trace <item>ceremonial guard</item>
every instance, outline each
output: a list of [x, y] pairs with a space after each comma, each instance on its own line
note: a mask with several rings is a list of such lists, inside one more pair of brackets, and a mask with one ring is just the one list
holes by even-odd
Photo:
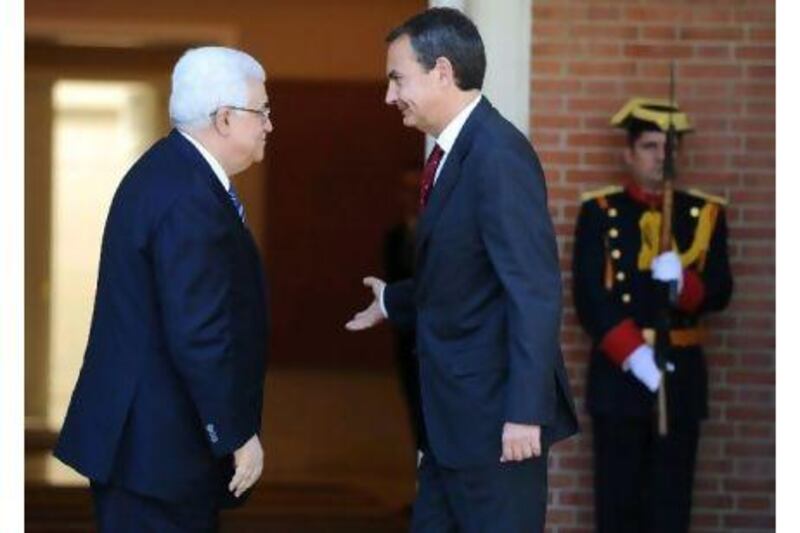
[[702, 347], [704, 314], [726, 308], [733, 289], [728, 257], [725, 200], [695, 190], [673, 191], [674, 155], [683, 134], [691, 130], [687, 115], [669, 100], [633, 98], [612, 118], [611, 125], [627, 130], [627, 145], [623, 152], [630, 176], [619, 185], [584, 194], [576, 229], [573, 264], [573, 292], [578, 319], [592, 340], [586, 399], [593, 426], [596, 530], [600, 533], [652, 532], [678, 533], [689, 531], [691, 496], [700, 423], [708, 414], [707, 369]]

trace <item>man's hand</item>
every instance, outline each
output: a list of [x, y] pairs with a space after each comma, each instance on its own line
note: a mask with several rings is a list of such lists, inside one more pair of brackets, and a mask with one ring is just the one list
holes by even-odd
[[253, 435], [243, 446], [234, 452], [234, 458], [235, 472], [233, 477], [229, 484], [228, 489], [238, 498], [247, 490], [253, 486], [260, 477], [263, 469], [263, 450], [259, 439], [257, 435]]
[[375, 277], [366, 277], [363, 281], [364, 285], [371, 288], [374, 296], [373, 302], [365, 309], [354, 316], [345, 326], [349, 331], [358, 331], [370, 328], [386, 319], [386, 317], [381, 309], [380, 299], [382, 292], [387, 283]]
[[683, 268], [680, 258], [676, 252], [672, 251], [668, 251], [661, 254], [654, 258], [651, 264], [652, 275], [653, 279], [664, 282], [677, 282], [678, 286], [678, 293], [682, 292], [683, 282]]
[[500, 459], [501, 462], [520, 461], [536, 456], [538, 458], [541, 454], [541, 435], [540, 426], [536, 425], [519, 424], [506, 422], [503, 428], [502, 442], [503, 448], [503, 453]]
[[636, 348], [631, 354], [623, 363], [623, 369], [628, 370], [644, 385], [652, 392], [656, 392], [660, 386], [662, 374], [655, 362], [655, 356], [654, 351], [648, 344], [643, 344]]

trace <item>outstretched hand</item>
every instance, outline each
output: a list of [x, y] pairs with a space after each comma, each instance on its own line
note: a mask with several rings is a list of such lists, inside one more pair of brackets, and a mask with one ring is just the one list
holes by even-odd
[[353, 317], [345, 326], [349, 331], [360, 331], [372, 327], [386, 319], [381, 309], [380, 302], [381, 294], [387, 283], [375, 277], [367, 277], [362, 280], [364, 285], [371, 288], [374, 296], [372, 303], [367, 308], [356, 314]]

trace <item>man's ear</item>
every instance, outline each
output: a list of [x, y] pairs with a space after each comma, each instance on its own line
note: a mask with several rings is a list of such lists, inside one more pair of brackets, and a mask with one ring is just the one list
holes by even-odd
[[449, 59], [443, 56], [437, 58], [433, 68], [437, 71], [437, 79], [442, 83], [456, 85], [455, 74], [452, 64]]
[[223, 136], [227, 136], [230, 129], [230, 121], [231, 109], [224, 107], [220, 107], [212, 117], [212, 123], [216, 131]]
[[629, 144], [623, 149], [623, 156], [624, 162], [628, 165], [632, 165], [634, 161], [634, 152], [633, 154], [634, 147]]

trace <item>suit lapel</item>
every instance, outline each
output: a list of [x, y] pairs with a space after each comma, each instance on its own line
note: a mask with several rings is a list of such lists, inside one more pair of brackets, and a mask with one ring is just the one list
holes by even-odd
[[474, 133], [489, 111], [493, 108], [485, 97], [481, 97], [481, 101], [470, 115], [459, 134], [451, 150], [447, 155], [442, 169], [430, 195], [429, 201], [422, 213], [419, 223], [416, 244], [416, 258], [417, 266], [422, 261], [427, 243], [442, 211], [462, 174], [462, 162], [470, 150]]

